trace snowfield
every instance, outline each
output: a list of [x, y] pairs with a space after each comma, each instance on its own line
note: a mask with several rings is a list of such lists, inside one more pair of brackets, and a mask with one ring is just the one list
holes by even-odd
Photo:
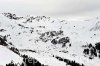
[[[71, 20], [65, 19], [65, 20], [48, 17], [42, 16], [30, 16], [24, 17], [16, 16], [16, 14], [6, 13], [1, 13], [0, 16], [0, 65], [7, 66], [8, 63], [9, 64], [20, 64], [20, 66], [23, 66], [22, 63], [25, 63], [26, 66], [38, 66], [24, 61], [23, 60], [23, 59], [32, 57], [30, 58], [37, 60], [39, 65], [39, 62], [41, 66], [99, 66], [100, 64], [100, 51], [98, 48], [98, 47], [100, 48], [100, 18], [83, 19], [79, 20], [78, 19], [74, 21], [75, 20]], [[96, 43], [98, 43], [97, 47], [96, 44]], [[92, 46], [90, 45], [91, 43], [92, 45]], [[26, 57], [27, 56], [29, 57]], [[29, 65], [30, 64], [32, 65]], [[11, 65], [8, 65], [9, 66]]]

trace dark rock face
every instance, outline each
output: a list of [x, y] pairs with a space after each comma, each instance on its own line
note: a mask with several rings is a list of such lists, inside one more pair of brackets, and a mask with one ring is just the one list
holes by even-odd
[[31, 17], [27, 19], [26, 22], [32, 22], [32, 20], [36, 19], [33, 17]]
[[2, 14], [10, 19], [18, 20], [19, 19], [24, 17], [17, 17], [16, 14], [6, 13], [4, 13]]
[[[58, 44], [62, 44], [62, 48], [63, 47], [67, 44], [65, 43], [69, 43], [70, 41], [69, 37], [64, 37], [60, 38], [59, 36], [63, 35], [63, 31], [59, 30], [61, 31], [53, 31], [42, 33], [40, 37], [39, 36], [40, 40], [43, 40], [41, 41], [46, 42], [50, 40], [52, 44], [56, 44], [54, 45]], [[54, 39], [54, 37], [55, 37], [55, 38]]]
[[1, 36], [0, 39], [0, 45], [7, 46], [9, 45], [4, 41], [8, 41], [6, 39], [6, 36]]
[[15, 53], [19, 55], [20, 55], [19, 50], [17, 48], [13, 47], [12, 47], [8, 49], [12, 50], [14, 53]]
[[69, 43], [70, 41], [69, 37], [61, 37], [63, 38], [54, 39], [50, 42], [53, 44], [62, 44], [62, 48], [63, 47], [67, 44], [65, 43]]
[[1, 32], [7, 31], [4, 29], [0, 29], [0, 33]]
[[46, 19], [44, 20], [48, 19], [49, 21], [50, 17], [43, 16], [39, 16], [35, 17], [31, 16], [23, 23], [32, 22], [34, 20], [38, 21], [39, 22], [41, 20]]
[[54, 39], [50, 42], [53, 44], [57, 44], [59, 42], [55, 39]]
[[57, 37], [58, 36], [63, 34], [63, 31], [59, 30], [61, 31], [53, 31], [42, 33], [40, 37], [39, 38], [44, 42], [46, 42], [51, 39], [55, 36]]
[[70, 42], [70, 41], [69, 37], [64, 37], [60, 39], [59, 39], [58, 43], [61, 44], [65, 44], [69, 42]]

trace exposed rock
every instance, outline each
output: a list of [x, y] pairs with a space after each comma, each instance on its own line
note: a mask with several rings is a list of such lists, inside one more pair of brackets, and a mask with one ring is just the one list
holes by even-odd
[[56, 38], [52, 40], [51, 41], [52, 44], [62, 44], [62, 47], [65, 47], [67, 43], [71, 42], [70, 41], [69, 37], [64, 37], [60, 38], [57, 38], [56, 40]]
[[2, 13], [2, 14], [10, 19], [18, 20], [22, 18], [24, 17], [17, 17], [16, 14], [6, 13]]
[[39, 38], [44, 42], [46, 42], [51, 39], [55, 36], [58, 37], [56, 36], [63, 35], [63, 31], [59, 30], [61, 31], [53, 31], [42, 33], [40, 37]]

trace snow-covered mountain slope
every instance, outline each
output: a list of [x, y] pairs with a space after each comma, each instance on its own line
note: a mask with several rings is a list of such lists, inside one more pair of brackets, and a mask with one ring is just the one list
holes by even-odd
[[[41, 16], [30, 16], [24, 17], [16, 16], [15, 14], [7, 13], [1, 13], [0, 16], [0, 65], [4, 65], [9, 64], [13, 59], [14, 63], [19, 63], [21, 64], [26, 61], [23, 61], [23, 59], [25, 59], [24, 55], [25, 55], [32, 58], [36, 60], [42, 65], [51, 66], [56, 66], [54, 65], [61, 66], [99, 66], [100, 58], [100, 50], [98, 49], [100, 40], [100, 25], [99, 23], [100, 19], [98, 18], [89, 19], [83, 20], [74, 20], [76, 21], [70, 20], [63, 20], [49, 17]], [[92, 47], [90, 47], [90, 44], [92, 44]], [[7, 54], [7, 55], [5, 58], [5, 54]], [[19, 61], [17, 62], [17, 60], [21, 60]], [[27, 62], [26, 65], [28, 66]], [[4, 61], [3, 59], [4, 57]]]

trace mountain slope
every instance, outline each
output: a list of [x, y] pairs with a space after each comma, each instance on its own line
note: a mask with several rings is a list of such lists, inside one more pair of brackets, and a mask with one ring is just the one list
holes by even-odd
[[[17, 14], [5, 13], [1, 13], [0, 16], [0, 46], [1, 48], [0, 53], [3, 52], [6, 50], [8, 55], [10, 55], [6, 57], [11, 57], [12, 55], [16, 55], [15, 58], [19, 57], [21, 61], [19, 61], [21, 65], [26, 56], [27, 56], [28, 59], [33, 58], [31, 59], [37, 60], [40, 65], [44, 65], [53, 66], [57, 65], [58, 66], [75, 66], [76, 63], [76, 66], [99, 66], [99, 64], [100, 60], [98, 56], [97, 57], [92, 55], [93, 56], [89, 55], [92, 54], [91, 51], [90, 52], [90, 54], [85, 54], [89, 51], [85, 51], [85, 53], [84, 52], [87, 48], [82, 46], [87, 46], [91, 43], [94, 47], [95, 45], [96, 43], [100, 42], [100, 32], [98, 27], [98, 30], [94, 30], [96, 24], [98, 23], [99, 19], [95, 19], [95, 18], [87, 20], [81, 20], [71, 21], [70, 19], [68, 22], [66, 18], [66, 20], [62, 20], [54, 18], [42, 16], [32, 16], [22, 17], [15, 15]], [[16, 60], [14, 61], [15, 63], [17, 59], [11, 58], [10, 60], [6, 62], [6, 58], [3, 62], [4, 64], [8, 64], [11, 62], [11, 60]], [[90, 48], [88, 48], [90, 50], [93, 50], [94, 51], [92, 46], [92, 49]], [[93, 57], [91, 60], [88, 56]], [[100, 52], [99, 51], [98, 49], [96, 53]], [[93, 48], [97, 49], [96, 48], [96, 47]], [[5, 47], [7, 49], [4, 49]], [[2, 55], [4, 53], [0, 54]], [[1, 62], [0, 65], [2, 65]], [[11, 55], [8, 54], [10, 53]], [[25, 63], [28, 64], [30, 63]], [[3, 46], [4, 48], [2, 48]], [[1, 55], [0, 57], [1, 58]]]

